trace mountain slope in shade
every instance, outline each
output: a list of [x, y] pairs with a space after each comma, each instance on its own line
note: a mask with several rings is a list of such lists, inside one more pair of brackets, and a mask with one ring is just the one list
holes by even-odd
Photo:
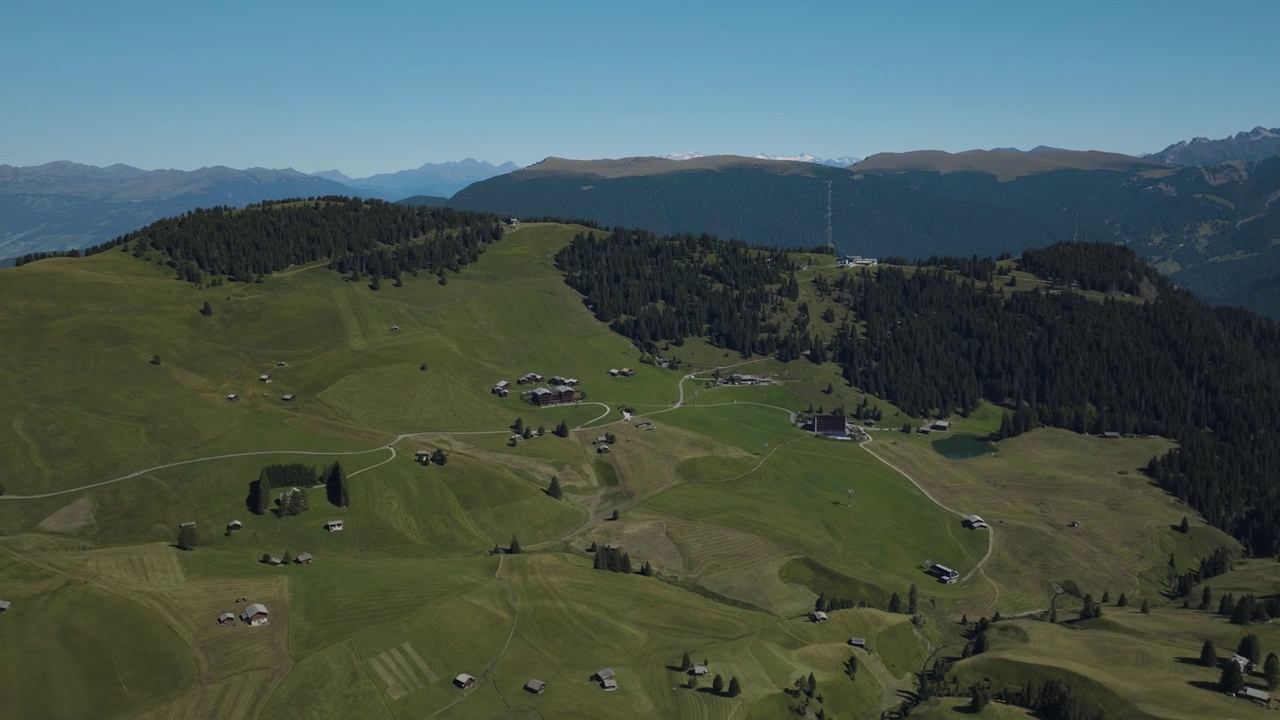
[[100, 243], [165, 217], [183, 213], [195, 208], [220, 205], [241, 206], [270, 199], [324, 195], [352, 195], [353, 190], [345, 185], [292, 170], [207, 168], [191, 171], [167, 170], [147, 171], [121, 164], [104, 168], [68, 162], [57, 162], [35, 167], [0, 166], [0, 257], [11, 257], [37, 251], [78, 248]]
[[880, 174], [910, 171], [921, 171], [942, 173], [969, 172], [987, 173], [1005, 181], [1028, 175], [1067, 169], [1084, 170], [1113, 170], [1125, 172], [1135, 172], [1169, 170], [1169, 166], [1156, 160], [1139, 158], [1122, 154], [1096, 151], [1073, 151], [1041, 146], [1025, 153], [1012, 148], [1001, 148], [994, 150], [973, 150], [957, 153], [933, 150], [926, 150], [901, 153], [882, 153], [871, 156], [852, 166], [854, 171]]
[[1181, 141], [1149, 156], [1152, 160], [1181, 166], [1210, 166], [1233, 160], [1252, 162], [1280, 155], [1280, 128], [1269, 129], [1259, 126], [1248, 132], [1242, 132], [1230, 137], [1214, 140], [1199, 136], [1189, 141]]

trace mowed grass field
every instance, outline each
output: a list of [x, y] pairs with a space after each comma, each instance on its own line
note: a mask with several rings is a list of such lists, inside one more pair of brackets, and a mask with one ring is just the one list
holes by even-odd
[[[836, 367], [739, 357], [695, 339], [666, 351], [686, 360], [681, 372], [641, 365], [636, 348], [595, 321], [550, 262], [577, 228], [530, 224], [508, 236], [443, 286], [426, 276], [375, 292], [318, 266], [297, 267], [255, 284], [200, 289], [173, 279], [168, 269], [115, 251], [85, 259], [44, 261], [1, 273], [0, 466], [7, 495], [0, 499], [0, 598], [15, 603], [0, 619], [0, 714], [5, 717], [290, 718], [654, 717], [773, 718], [789, 713], [784, 687], [813, 672], [828, 716], [872, 719], [899, 703], [933, 648], [958, 641], [957, 615], [1036, 608], [1055, 579], [1137, 597], [1151, 595], [1169, 551], [1190, 563], [1223, 538], [1197, 521], [1188, 537], [1167, 530], [1185, 514], [1134, 470], [1168, 445], [1158, 440], [1113, 442], [1042, 431], [1002, 443], [996, 456], [954, 463], [898, 433], [877, 432], [870, 448], [815, 439], [793, 426], [789, 412], [858, 406], [866, 397], [841, 383]], [[245, 506], [250, 482], [269, 463], [300, 462], [320, 468], [341, 461], [350, 479], [351, 505], [334, 508], [321, 488], [309, 489], [310, 510], [297, 517], [256, 516]], [[1182, 647], [1214, 617], [1161, 607], [1153, 616], [1110, 614], [1088, 633]], [[542, 409], [488, 393], [494, 382], [532, 372], [578, 377], [588, 399], [576, 407]], [[681, 687], [688, 677], [671, 668], [685, 651], [743, 687], [736, 699]], [[586, 548], [616, 543], [655, 577], [595, 571]], [[1054, 664], [1056, 635], [998, 650], [1013, 662]], [[271, 608], [269, 627], [218, 626], [217, 615], [242, 610], [241, 596]], [[773, 387], [707, 387], [711, 367], [774, 376]], [[1216, 583], [1274, 593], [1273, 568], [1254, 563]], [[837, 611], [822, 625], [806, 619], [819, 592], [872, 605]], [[945, 507], [986, 515], [997, 527], [990, 559], [987, 533], [970, 531]], [[882, 610], [891, 593], [905, 597], [918, 586], [921, 621]], [[957, 568], [968, 581], [946, 587], [923, 573], [926, 558]], [[1003, 411], [987, 405], [962, 424], [971, 433], [994, 430]], [[196, 522], [200, 548], [186, 553], [172, 547], [181, 522]], [[1064, 546], [1053, 523], [1060, 510], [1086, 523]], [[311, 566], [270, 567], [260, 557], [312, 552]], [[517, 418], [548, 433], [512, 445], [509, 426]], [[918, 421], [871, 397], [888, 428]], [[604, 693], [590, 675], [604, 666], [616, 670], [620, 689]], [[1152, 664], [1152, 683], [1178, 683], [1184, 668]], [[450, 454], [444, 466], [416, 464], [413, 452], [441, 448]], [[1191, 623], [1163, 632], [1156, 620], [1181, 614]], [[467, 691], [450, 684], [463, 671], [480, 681]], [[520, 689], [533, 677], [549, 683], [543, 696]], [[515, 536], [526, 553], [492, 555]], [[616, 434], [610, 453], [597, 453], [594, 439]], [[560, 501], [544, 492], [553, 475], [565, 491]], [[860, 660], [855, 681], [841, 670], [851, 654]], [[609, 367], [636, 368], [633, 378], [610, 378]], [[566, 439], [549, 433], [562, 420], [575, 428]], [[329, 519], [343, 519], [343, 532], [324, 532]], [[1216, 620], [1224, 649], [1233, 628]], [[850, 648], [851, 636], [867, 637], [868, 650]], [[910, 473], [927, 494], [880, 458]]]

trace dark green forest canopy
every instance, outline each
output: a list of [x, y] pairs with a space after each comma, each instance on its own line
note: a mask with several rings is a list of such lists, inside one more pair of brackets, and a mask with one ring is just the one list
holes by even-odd
[[578, 236], [555, 256], [557, 266], [565, 273], [568, 284], [585, 296], [596, 317], [647, 350], [662, 339], [681, 341], [686, 337], [707, 335], [718, 345], [741, 350], [754, 348], [756, 340], [779, 334], [778, 319], [781, 309], [775, 301], [779, 295], [793, 299], [799, 294], [789, 258], [781, 251], [748, 248], [744, 243], [723, 241], [706, 234], [659, 237], [646, 231], [617, 229], [599, 237], [593, 232]]
[[196, 210], [157, 222], [86, 252], [91, 254], [129, 243], [135, 256], [146, 257], [156, 251], [182, 278], [199, 284], [204, 274], [242, 281], [304, 263], [329, 259], [332, 268], [347, 275], [398, 278], [402, 272], [457, 270], [475, 260], [489, 243], [502, 239], [502, 223], [496, 215], [441, 208], [420, 207], [342, 197], [321, 197], [267, 202], [242, 209], [223, 207]]
[[1151, 463], [1147, 471], [1161, 485], [1199, 510], [1211, 523], [1233, 534], [1255, 555], [1273, 555], [1280, 551], [1280, 486], [1273, 479], [1280, 462], [1280, 325], [1243, 310], [1210, 307], [1172, 284], [1123, 246], [1066, 242], [1027, 255], [1027, 265], [1073, 287], [1144, 295], [1155, 299], [1091, 299], [1071, 290], [1009, 292], [984, 281], [994, 261], [947, 262], [978, 277], [938, 267], [884, 267], [815, 281], [815, 290], [847, 307], [849, 319], [827, 343], [809, 336], [807, 313], [786, 314], [786, 301], [796, 297], [788, 264], [778, 256], [703, 236], [661, 238], [630, 230], [602, 238], [579, 238], [557, 257], [568, 283], [585, 295], [600, 319], [641, 345], [696, 336], [748, 355], [768, 347], [784, 361], [795, 359], [787, 338], [804, 337], [811, 343], [810, 358], [828, 356], [840, 363], [849, 383], [916, 415], [970, 413], [982, 399], [1013, 409], [1001, 432], [1006, 437], [1043, 424], [1084, 432], [1114, 431], [1167, 436], [1181, 447]]

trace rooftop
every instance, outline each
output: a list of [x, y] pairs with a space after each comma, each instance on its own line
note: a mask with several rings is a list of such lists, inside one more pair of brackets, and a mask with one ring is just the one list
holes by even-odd
[[246, 620], [250, 619], [259, 614], [269, 614], [269, 611], [266, 606], [260, 603], [254, 603], [245, 608], [245, 609], [241, 614], [241, 618]]

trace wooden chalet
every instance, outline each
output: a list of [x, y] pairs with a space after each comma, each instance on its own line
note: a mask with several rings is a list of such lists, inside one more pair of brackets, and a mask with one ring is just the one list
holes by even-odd
[[703, 677], [709, 674], [709, 669], [707, 665], [695, 665], [692, 670], [692, 674], [697, 677]]
[[259, 376], [259, 382], [266, 383], [270, 383], [272, 380], [270, 375], [264, 374]]
[[344, 528], [344, 520], [331, 520], [325, 523], [325, 528], [327, 532], [342, 531]]
[[240, 618], [250, 626], [260, 626], [269, 624], [269, 611], [266, 606], [260, 603], [255, 603], [250, 605], [240, 614]]
[[610, 446], [606, 445], [598, 445], [595, 451], [599, 454], [607, 454], [611, 452]]
[[841, 415], [834, 414], [826, 415], [814, 415], [814, 435], [846, 435], [847, 433], [845, 418]]
[[851, 637], [848, 642], [849, 646], [864, 648], [866, 647], [866, 639], [863, 637]]
[[537, 373], [529, 372], [517, 379], [517, 384], [523, 385], [526, 384], [531, 384], [543, 381], [543, 376]]
[[963, 522], [969, 529], [975, 529], [988, 528], [989, 526], [982, 517], [975, 514], [973, 515], [967, 515]]
[[239, 400], [239, 398], [237, 394], [232, 393], [232, 394], [227, 394], [226, 399], [233, 402]]
[[542, 694], [546, 688], [546, 683], [537, 679], [532, 679], [523, 687], [526, 691], [532, 694]]
[[217, 617], [217, 624], [223, 626], [233, 625], [235, 621], [235, 615], [229, 612], [225, 612]]
[[472, 688], [476, 683], [476, 679], [472, 676], [466, 673], [461, 673], [453, 681], [456, 686], [463, 689]]
[[579, 380], [575, 378], [567, 377], [556, 375], [551, 378], [549, 382], [553, 385], [563, 385], [572, 387], [579, 384]]
[[238, 520], [232, 520], [228, 522], [226, 529], [228, 533], [234, 532], [243, 529], [243, 523]]
[[0, 614], [7, 613], [11, 605], [11, 602], [6, 600], [0, 600]]
[[821, 611], [813, 611], [810, 616], [812, 622], [817, 623], [822, 623], [828, 621], [828, 616], [825, 612]]
[[937, 431], [945, 432], [950, 430], [952, 423], [949, 421], [939, 420], [932, 423], [931, 429]]
[[292, 402], [297, 397], [293, 394], [286, 394], [282, 396], [281, 400], [285, 402]]
[[571, 387], [564, 385], [560, 385], [552, 388], [536, 388], [527, 394], [530, 400], [536, 405], [542, 407], [573, 403], [578, 401], [578, 392]]
[[414, 453], [415, 461], [424, 465], [429, 463], [432, 453], [428, 450], [419, 450]]
[[310, 565], [313, 560], [312, 554], [308, 552], [305, 552], [298, 555], [295, 559], [294, 563], [301, 565]]

